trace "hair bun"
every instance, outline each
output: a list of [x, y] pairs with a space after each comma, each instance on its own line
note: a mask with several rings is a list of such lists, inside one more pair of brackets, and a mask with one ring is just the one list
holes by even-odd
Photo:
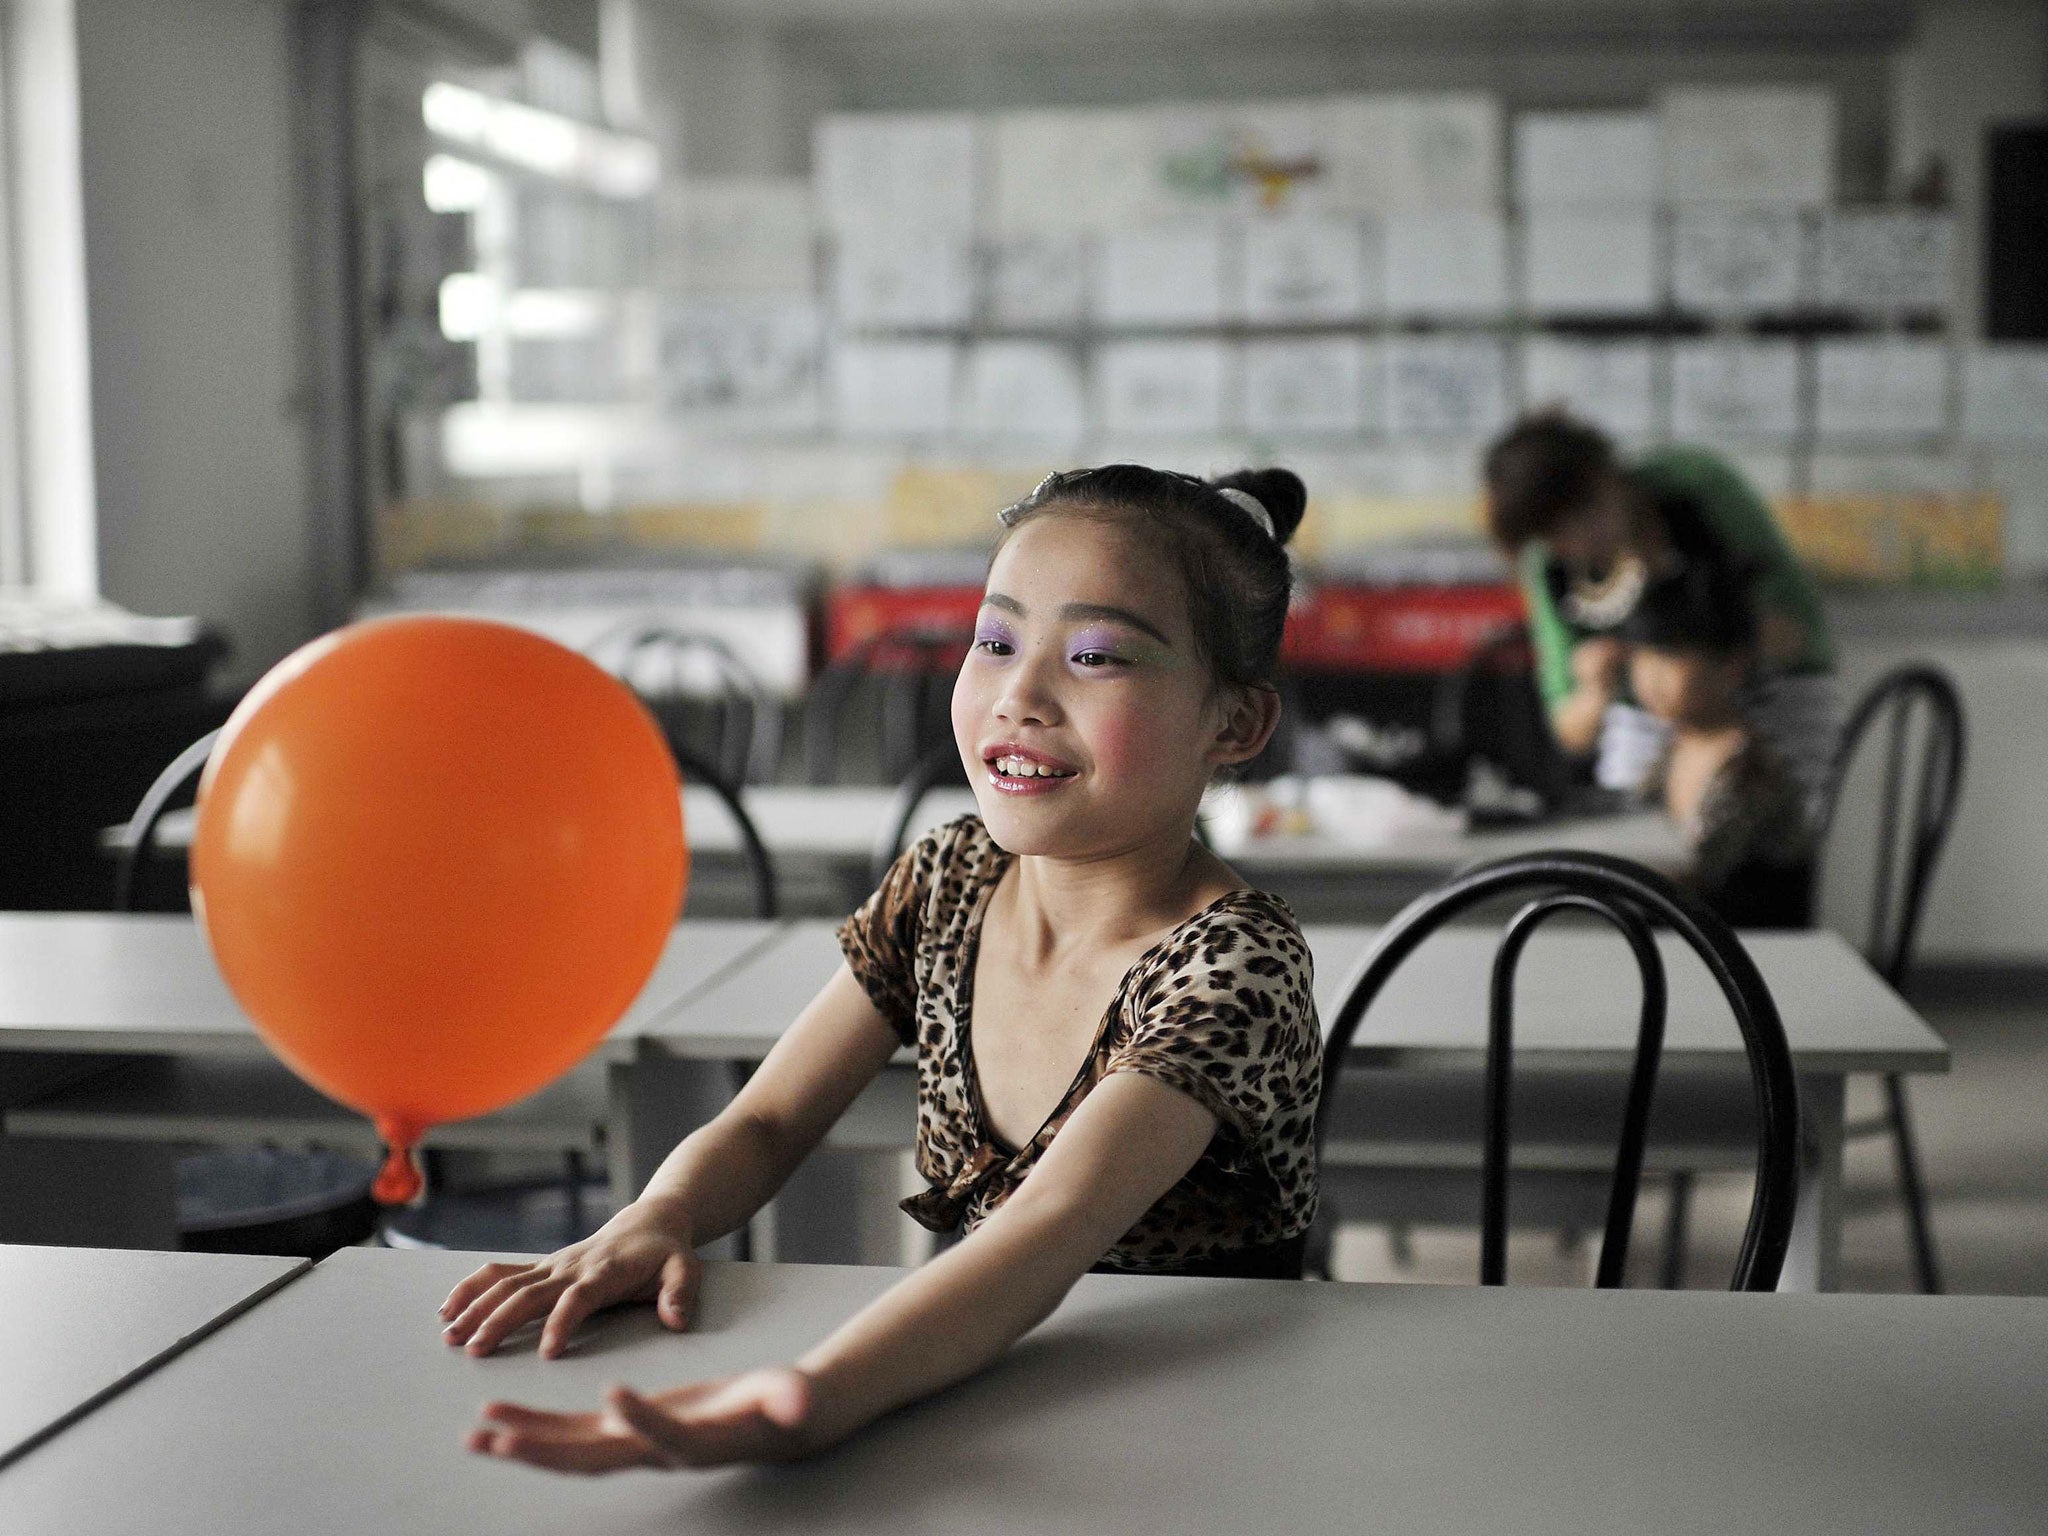
[[1237, 489], [1254, 497], [1266, 510], [1272, 521], [1276, 538], [1283, 546], [1289, 541], [1301, 522], [1307, 506], [1307, 492], [1304, 482], [1290, 470], [1275, 468], [1243, 469], [1216, 477], [1208, 483], [1220, 489]]

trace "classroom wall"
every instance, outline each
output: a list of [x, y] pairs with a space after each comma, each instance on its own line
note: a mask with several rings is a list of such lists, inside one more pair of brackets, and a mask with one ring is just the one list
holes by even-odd
[[295, 408], [297, 341], [294, 315], [287, 0], [79, 0], [77, 15], [100, 571], [104, 596], [145, 613], [203, 615], [230, 635], [238, 672], [258, 671], [312, 632], [312, 587], [302, 425]]

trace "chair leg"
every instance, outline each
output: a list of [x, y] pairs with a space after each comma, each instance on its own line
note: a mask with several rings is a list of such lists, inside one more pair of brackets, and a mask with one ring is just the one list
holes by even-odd
[[1661, 1287], [1668, 1290], [1683, 1288], [1690, 1212], [1694, 1186], [1694, 1176], [1691, 1170], [1680, 1169], [1671, 1175], [1665, 1242], [1660, 1279]]
[[1388, 1239], [1391, 1258], [1396, 1267], [1405, 1270], [1414, 1268], [1415, 1256], [1410, 1225], [1404, 1222], [1394, 1222], [1388, 1226]]
[[586, 1174], [585, 1163], [582, 1153], [575, 1149], [567, 1149], [564, 1155], [565, 1202], [566, 1222], [570, 1235], [568, 1242], [580, 1241], [584, 1234], [585, 1208], [583, 1191]]
[[1916, 1277], [1920, 1290], [1926, 1294], [1942, 1294], [1943, 1287], [1935, 1251], [1925, 1187], [1911, 1122], [1904, 1080], [1899, 1074], [1887, 1074], [1885, 1081], [1890, 1125], [1904, 1209], [1913, 1250]]

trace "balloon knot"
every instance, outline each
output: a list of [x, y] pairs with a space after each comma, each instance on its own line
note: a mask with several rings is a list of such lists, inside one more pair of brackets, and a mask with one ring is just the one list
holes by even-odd
[[417, 1199], [424, 1187], [424, 1180], [409, 1144], [396, 1144], [391, 1147], [380, 1172], [372, 1187], [372, 1195], [378, 1203], [388, 1206], [406, 1205]]

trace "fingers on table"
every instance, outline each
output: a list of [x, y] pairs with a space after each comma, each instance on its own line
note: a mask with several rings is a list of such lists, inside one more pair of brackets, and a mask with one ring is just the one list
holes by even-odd
[[443, 1320], [453, 1319], [466, 1310], [483, 1293], [507, 1278], [532, 1268], [531, 1264], [495, 1262], [479, 1268], [456, 1285], [438, 1311]]
[[[587, 1274], [560, 1290], [554, 1299], [540, 1338], [539, 1353], [545, 1358], [556, 1358], [565, 1349], [575, 1329], [594, 1311], [613, 1299], [605, 1285], [608, 1277], [601, 1272]], [[526, 1314], [537, 1317], [540, 1313], [537, 1305]]]
[[665, 1326], [678, 1331], [686, 1328], [694, 1316], [703, 1269], [691, 1254], [678, 1253], [669, 1258], [662, 1267], [657, 1310], [658, 1316]]
[[561, 1414], [529, 1409], [511, 1403], [492, 1403], [483, 1410], [486, 1422], [472, 1430], [465, 1443], [470, 1451], [563, 1473], [596, 1474], [637, 1466], [667, 1465], [638, 1435], [592, 1414]]
[[472, 1354], [490, 1353], [512, 1330], [547, 1313], [569, 1281], [537, 1266], [500, 1281], [474, 1300], [444, 1331], [449, 1344], [466, 1344]]

